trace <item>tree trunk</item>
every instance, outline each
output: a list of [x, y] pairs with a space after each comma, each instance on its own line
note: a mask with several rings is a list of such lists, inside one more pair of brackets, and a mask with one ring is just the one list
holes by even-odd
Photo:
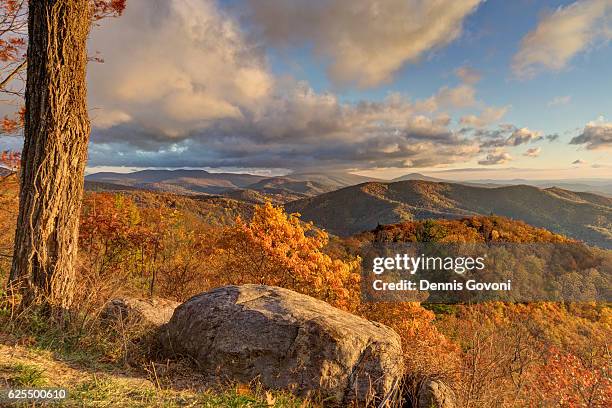
[[25, 139], [22, 157], [20, 203], [13, 261], [10, 277], [11, 283], [16, 283], [24, 292], [24, 301], [39, 300], [55, 308], [68, 309], [73, 297], [78, 238], [79, 216], [83, 192], [84, 174], [90, 130], [86, 99], [87, 40], [91, 18], [90, 0], [30, 0], [29, 5], [25, 131]]

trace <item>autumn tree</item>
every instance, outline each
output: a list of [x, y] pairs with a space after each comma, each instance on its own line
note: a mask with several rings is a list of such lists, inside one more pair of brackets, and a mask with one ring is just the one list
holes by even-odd
[[[24, 63], [27, 67], [25, 95], [24, 144], [22, 153], [20, 202], [10, 282], [19, 286], [24, 292], [26, 302], [39, 298], [57, 310], [68, 308], [72, 302], [78, 239], [79, 215], [83, 191], [84, 174], [90, 130], [87, 106], [86, 68], [88, 60], [87, 40], [91, 24], [95, 19], [123, 12], [126, 0], [40, 0], [27, 3], [27, 55]], [[23, 6], [23, 1], [1, 0], [5, 10]], [[19, 54], [16, 50], [10, 57], [17, 60]]]
[[334, 306], [347, 310], [355, 310], [359, 301], [359, 283], [360, 279], [358, 258], [348, 260], [334, 259], [323, 251], [329, 240], [328, 233], [315, 228], [312, 224], [302, 222], [297, 214], [286, 214], [283, 209], [267, 203], [256, 207], [252, 219], [247, 222], [238, 217], [234, 226], [225, 230], [222, 237], [216, 244], [217, 256], [222, 262], [218, 275], [220, 280], [213, 285], [255, 283], [285, 287], [326, 301]]
[[19, 94], [19, 90], [13, 87], [14, 80], [19, 79], [24, 70], [26, 64], [26, 60], [24, 54], [26, 44], [27, 24], [27, 2], [24, 0], [4, 0], [0, 2], [0, 91], [6, 94]]
[[[23, 82], [26, 63], [25, 53], [27, 34], [27, 0], [1, 0], [0, 5], [0, 93], [3, 104], [13, 105], [10, 111], [17, 111], [23, 95]], [[19, 114], [15, 113], [11, 114], [5, 114], [0, 124], [0, 136], [14, 134], [21, 124]]]

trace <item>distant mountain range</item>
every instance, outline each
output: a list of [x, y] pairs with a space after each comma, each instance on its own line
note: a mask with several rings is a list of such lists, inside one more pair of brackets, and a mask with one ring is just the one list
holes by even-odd
[[[388, 181], [344, 172], [331, 172], [327, 173], [305, 172], [273, 177], [248, 174], [226, 173], [213, 173], [202, 170], [145, 170], [132, 173], [117, 173], [109, 172], [97, 173], [87, 176], [86, 180], [90, 189], [117, 189], [122, 186], [154, 191], [172, 192], [182, 194], [215, 194], [245, 196], [255, 200], [268, 199], [278, 202], [286, 202], [301, 198], [310, 197], [342, 188], [372, 181], [383, 182]], [[582, 192], [589, 192], [612, 197], [612, 179], [535, 180], [518, 179], [508, 180], [477, 180], [455, 181], [425, 175], [418, 173], [411, 173], [391, 180], [391, 182], [415, 180], [452, 183], [478, 187], [494, 187], [518, 185], [530, 185], [542, 188], [558, 187], [567, 190]]]
[[183, 170], [146, 170], [130, 173], [121, 173], [105, 172], [97, 173], [86, 176], [85, 181], [90, 182], [105, 183], [109, 185], [126, 186], [145, 190], [169, 192], [185, 194], [194, 194], [201, 193], [218, 194], [226, 191], [239, 189], [262, 180], [267, 177], [248, 174], [222, 173], [212, 173], [202, 170]]
[[588, 186], [583, 182], [535, 181], [546, 188], [524, 185], [507, 185], [508, 181], [483, 180], [455, 183], [416, 173], [407, 174], [390, 182], [342, 172], [320, 173], [298, 173], [275, 177], [229, 173], [213, 173], [201, 170], [146, 170], [128, 174], [114, 173], [99, 173], [86, 176], [86, 189], [96, 191], [129, 190], [148, 190], [198, 196], [204, 195], [221, 196], [251, 204], [271, 201], [276, 204], [284, 204], [288, 211], [301, 213], [305, 219], [337, 235], [350, 235], [374, 228], [379, 224], [391, 224], [407, 220], [417, 220], [431, 218], [458, 218], [467, 216], [496, 214], [519, 220], [602, 247], [612, 247], [612, 198], [589, 192], [577, 192], [563, 186], [606, 189], [606, 180], [588, 180]]
[[500, 180], [476, 180], [464, 182], [460, 184], [476, 184], [494, 186], [527, 185], [543, 188], [547, 188], [556, 187], [568, 190], [582, 192], [588, 192], [605, 195], [611, 197], [612, 197], [612, 178], [610, 179], [570, 179], [548, 180], [532, 180], [522, 179]]
[[557, 188], [542, 189], [525, 185], [490, 188], [485, 188], [453, 183], [444, 183], [416, 180], [394, 182], [370, 182], [299, 200], [285, 204], [288, 212], [299, 212], [304, 220], [310, 221], [334, 234], [345, 236], [372, 229], [381, 224], [392, 224], [407, 220], [418, 220], [432, 218], [458, 218], [467, 216], [495, 214], [521, 220], [533, 225], [605, 248], [612, 248], [612, 199], [590, 193], [578, 193]]
[[282, 203], [316, 195], [365, 182], [380, 180], [347, 173], [336, 172], [326, 173], [298, 173], [277, 177], [269, 177], [247, 174], [225, 173], [213, 173], [202, 170], [145, 170], [127, 174], [107, 172], [93, 174], [86, 177], [86, 187], [89, 191], [138, 189], [183, 194], [209, 194], [222, 195], [251, 202], [262, 202], [269, 200], [278, 203]]

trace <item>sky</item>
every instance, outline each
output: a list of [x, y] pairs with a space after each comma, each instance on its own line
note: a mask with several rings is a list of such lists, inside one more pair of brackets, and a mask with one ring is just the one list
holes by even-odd
[[[377, 0], [129, 0], [124, 17], [105, 21], [92, 30], [89, 48], [105, 62], [90, 64], [88, 75], [90, 114], [93, 122], [88, 171], [152, 168], [199, 168], [273, 174], [306, 171], [348, 171], [387, 179], [415, 172], [460, 177], [496, 179], [612, 178], [612, 0], [553, 1], [549, 0]], [[0, 149], [18, 145], [19, 140], [0, 140]]]

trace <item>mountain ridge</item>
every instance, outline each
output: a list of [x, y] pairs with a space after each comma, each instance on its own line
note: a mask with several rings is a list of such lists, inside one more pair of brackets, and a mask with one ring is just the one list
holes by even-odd
[[179, 194], [224, 194], [234, 196], [247, 196], [262, 195], [263, 198], [268, 197], [273, 201], [283, 203], [332, 191], [340, 188], [371, 181], [381, 181], [377, 179], [343, 172], [318, 173], [314, 172], [294, 173], [282, 176], [262, 176], [245, 173], [214, 173], [203, 170], [193, 170], [178, 169], [174, 170], [146, 170], [130, 173], [101, 172], [89, 175], [85, 178], [87, 185], [101, 189], [105, 186], [116, 190], [120, 186], [160, 192], [169, 192]]
[[589, 193], [578, 193], [560, 189], [547, 190], [525, 185], [489, 188], [477, 187], [455, 183], [410, 180], [386, 183], [365, 183], [316, 196], [287, 203], [285, 207], [288, 211], [301, 213], [304, 220], [310, 221], [334, 234], [345, 236], [372, 229], [381, 224], [390, 224], [405, 221], [433, 218], [446, 218], [451, 219], [477, 215], [500, 215], [514, 219], [599, 246], [612, 248], [612, 199]]

